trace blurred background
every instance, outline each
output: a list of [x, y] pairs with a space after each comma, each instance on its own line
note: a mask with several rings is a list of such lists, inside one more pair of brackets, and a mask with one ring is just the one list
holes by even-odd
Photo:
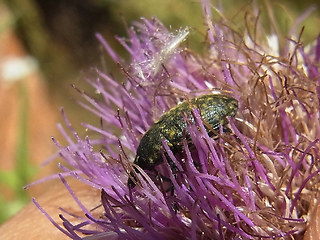
[[[126, 37], [126, 29], [132, 22], [143, 17], [157, 17], [169, 28], [176, 29], [186, 26], [192, 27], [192, 33], [188, 40], [189, 47], [201, 51], [204, 30], [201, 8], [199, 0], [82, 0], [0, 0], [0, 224], [30, 201], [31, 196], [37, 197], [51, 186], [49, 182], [32, 187], [26, 191], [22, 187], [42, 177], [58, 172], [58, 159], [41, 168], [41, 163], [57, 151], [50, 138], [54, 136], [64, 142], [56, 128], [56, 122], [64, 122], [59, 111], [62, 105], [70, 121], [81, 136], [86, 136], [85, 130], [80, 126], [81, 122], [98, 123], [99, 119], [95, 118], [79, 107], [75, 101], [79, 96], [71, 86], [72, 82], [81, 89], [92, 92], [85, 82], [84, 77], [88, 75], [91, 67], [99, 67], [109, 73], [118, 74], [108, 57], [95, 37], [95, 33], [100, 32], [113, 48], [124, 58], [128, 57], [125, 51], [115, 40], [114, 35]], [[291, 1], [262, 1], [253, 2], [258, 4], [263, 19], [268, 19], [272, 14], [281, 34], [285, 37], [293, 23], [310, 5], [315, 4], [317, 0]], [[241, 33], [244, 13], [253, 1], [237, 1], [225, 0], [215, 2], [215, 6], [223, 5], [225, 15]], [[308, 20], [303, 22], [304, 27], [303, 42], [312, 42], [319, 32], [320, 12], [318, 7], [310, 16]], [[272, 32], [272, 26], [266, 21], [266, 29]]]

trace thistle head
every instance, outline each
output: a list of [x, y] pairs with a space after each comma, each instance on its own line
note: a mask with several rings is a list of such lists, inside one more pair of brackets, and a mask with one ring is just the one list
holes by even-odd
[[[283, 47], [277, 51], [268, 44], [271, 37], [275, 42], [279, 41], [276, 35], [252, 37], [250, 27], [242, 34], [236, 32], [225, 22], [211, 22], [211, 10], [207, 1], [202, 1], [207, 31], [208, 51], [201, 56], [182, 46], [191, 28], [182, 28], [175, 32], [170, 32], [156, 19], [143, 19], [129, 29], [129, 39], [118, 39], [131, 55], [130, 63], [124, 62], [99, 35], [98, 37], [112, 58], [119, 63], [124, 77], [121, 83], [100, 70], [95, 70], [96, 78], [88, 80], [99, 95], [99, 100], [82, 92], [85, 101], [82, 105], [101, 119], [100, 127], [84, 124], [86, 128], [96, 133], [82, 140], [70, 126], [74, 140], [65, 135], [68, 142], [68, 147], [58, 145], [61, 156], [77, 170], [77, 178], [101, 190], [101, 202], [104, 213], [98, 218], [87, 209], [83, 224], [67, 228], [71, 237], [78, 239], [78, 232], [91, 235], [90, 239], [115, 235], [120, 239], [240, 239], [293, 237], [303, 233], [308, 215], [314, 202], [319, 182], [319, 138], [320, 134], [319, 113], [319, 78], [320, 40], [306, 49], [301, 41], [293, 35], [283, 43]], [[183, 100], [209, 92], [231, 95], [236, 101], [230, 103], [233, 108], [239, 108], [239, 112], [233, 111], [228, 118], [228, 131], [222, 128], [216, 138], [211, 136], [199, 109], [192, 108], [192, 120], [184, 118], [188, 138], [184, 134], [180, 141], [181, 151], [175, 151], [164, 138], [161, 142], [161, 156], [164, 162], [156, 167], [156, 175], [137, 166], [132, 166], [142, 136], [162, 115]], [[127, 182], [131, 172], [140, 172], [133, 177], [140, 185], [134, 189], [128, 187]], [[74, 170], [63, 169], [71, 175], [75, 175]], [[177, 167], [173, 172], [171, 162]], [[71, 225], [64, 217], [65, 225]], [[93, 225], [95, 230], [86, 230]], [[170, 185], [173, 191], [166, 191]]]

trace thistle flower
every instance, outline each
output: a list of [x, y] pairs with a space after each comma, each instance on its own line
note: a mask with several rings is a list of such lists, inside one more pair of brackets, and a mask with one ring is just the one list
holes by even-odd
[[[187, 49], [180, 47], [189, 34], [190, 28], [183, 28], [175, 32], [169, 32], [157, 19], [137, 21], [129, 30], [129, 39], [117, 38], [130, 54], [130, 64], [120, 58], [101, 37], [97, 36], [114, 61], [119, 64], [124, 77], [121, 83], [100, 70], [95, 70], [97, 77], [87, 81], [96, 89], [99, 99], [80, 91], [85, 101], [79, 103], [102, 120], [99, 127], [84, 123], [84, 127], [96, 133], [82, 140], [65, 117], [66, 122], [73, 136], [73, 140], [61, 127], [60, 129], [68, 143], [66, 147], [54, 140], [61, 156], [74, 170], [61, 166], [66, 175], [71, 175], [97, 189], [101, 189], [101, 207], [91, 211], [79, 203], [86, 215], [81, 224], [74, 225], [61, 215], [65, 227], [64, 232], [71, 238], [80, 240], [83, 235], [91, 235], [83, 239], [231, 239], [286, 238], [300, 236], [304, 232], [309, 215], [312, 210], [319, 185], [319, 167], [320, 137], [319, 106], [320, 92], [319, 81], [320, 37], [307, 50], [296, 36], [292, 35], [280, 50], [269, 43], [279, 45], [277, 36], [251, 35], [249, 27], [243, 35], [232, 30], [226, 22], [212, 22], [209, 3], [204, 0], [202, 4], [207, 28], [208, 51], [204, 56], [200, 56]], [[181, 143], [184, 149], [180, 152], [173, 151], [163, 138], [163, 163], [156, 167], [162, 176], [159, 180], [150, 173], [136, 166], [141, 174], [137, 174], [138, 185], [133, 189], [128, 188], [127, 182], [133, 169], [132, 164], [141, 137], [161, 115], [182, 101], [209, 91], [230, 95], [239, 101], [239, 110], [235, 118], [228, 118], [230, 131], [221, 130], [217, 137], [209, 136], [199, 110], [195, 108], [185, 119], [190, 140], [184, 137]], [[177, 169], [171, 169], [169, 162], [173, 162]], [[76, 194], [70, 189], [71, 194], [77, 200]]]

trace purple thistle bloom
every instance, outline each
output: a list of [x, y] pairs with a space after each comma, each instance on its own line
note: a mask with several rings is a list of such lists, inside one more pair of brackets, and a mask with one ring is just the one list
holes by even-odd
[[[280, 52], [265, 41], [277, 43], [279, 37], [251, 36], [249, 28], [247, 34], [241, 35], [233, 30], [225, 23], [212, 23], [209, 3], [204, 0], [202, 4], [206, 23], [209, 49], [206, 55], [200, 56], [179, 47], [189, 34], [189, 28], [183, 28], [171, 34], [159, 21], [143, 19], [130, 28], [128, 39], [118, 39], [132, 57], [129, 64], [119, 57], [99, 35], [97, 36], [113, 60], [119, 64], [124, 77], [123, 82], [119, 82], [100, 70], [95, 70], [97, 79], [87, 79], [99, 95], [100, 101], [80, 91], [85, 101], [79, 103], [102, 120], [100, 127], [84, 124], [86, 128], [96, 133], [91, 136], [81, 139], [66, 118], [66, 123], [73, 136], [73, 140], [61, 127], [60, 129], [68, 143], [67, 147], [62, 146], [54, 139], [61, 156], [74, 170], [61, 166], [63, 171], [101, 191], [101, 201], [103, 208], [103, 217], [98, 217], [79, 203], [87, 217], [80, 225], [74, 225], [62, 216], [66, 234], [73, 239], [81, 239], [82, 234], [91, 235], [83, 239], [245, 239], [293, 237], [303, 234], [310, 209], [314, 203], [319, 181], [320, 124], [319, 120], [320, 78], [319, 70], [320, 50], [320, 39], [306, 51], [299, 39], [288, 39]], [[185, 118], [190, 139], [182, 138], [183, 152], [172, 151], [163, 138], [163, 163], [155, 168], [164, 176], [160, 184], [151, 173], [136, 166], [141, 174], [137, 174], [139, 184], [133, 189], [128, 189], [127, 182], [141, 137], [161, 115], [182, 101], [213, 91], [233, 96], [239, 101], [239, 110], [235, 118], [228, 118], [231, 132], [224, 133], [222, 127], [218, 138], [210, 136], [197, 108]], [[173, 162], [178, 170], [172, 170], [168, 162]], [[70, 193], [78, 201], [71, 188]]]

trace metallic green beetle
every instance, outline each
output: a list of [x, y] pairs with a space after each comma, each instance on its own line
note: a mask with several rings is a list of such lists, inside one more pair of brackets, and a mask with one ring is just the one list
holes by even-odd
[[[219, 131], [219, 126], [227, 124], [227, 116], [233, 117], [236, 115], [238, 108], [238, 101], [231, 97], [225, 95], [215, 94], [207, 94], [183, 102], [168, 111], [156, 122], [150, 128], [143, 136], [138, 147], [134, 163], [142, 168], [151, 170], [157, 165], [163, 162], [161, 154], [162, 143], [162, 139], [166, 140], [168, 145], [172, 150], [181, 149], [181, 144], [183, 136], [183, 132], [187, 126], [185, 121], [183, 118], [183, 113], [191, 113], [193, 108], [199, 108], [201, 116], [203, 120], [210, 124], [215, 131]], [[131, 178], [128, 179], [128, 187], [133, 188], [135, 185]], [[134, 178], [134, 172], [130, 174]]]

